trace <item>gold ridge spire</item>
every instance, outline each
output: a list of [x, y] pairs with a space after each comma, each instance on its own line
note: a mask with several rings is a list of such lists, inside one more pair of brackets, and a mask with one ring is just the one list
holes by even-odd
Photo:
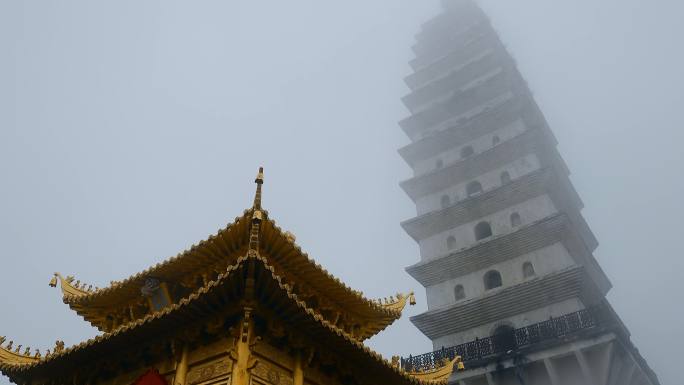
[[257, 187], [254, 199], [253, 207], [256, 211], [261, 209], [262, 183], [263, 185], [264, 181], [263, 167], [259, 167], [259, 170], [257, 175], [255, 179], [255, 183], [257, 184]]
[[257, 184], [252, 211], [252, 223], [250, 231], [249, 252], [258, 254], [259, 243], [260, 225], [263, 218], [263, 214], [261, 210], [262, 190], [262, 185], [264, 181], [263, 168], [261, 166], [255, 179], [255, 183]]

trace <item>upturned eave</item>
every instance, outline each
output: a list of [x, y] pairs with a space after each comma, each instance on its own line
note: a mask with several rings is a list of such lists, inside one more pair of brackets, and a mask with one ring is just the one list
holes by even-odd
[[[93, 291], [73, 290], [72, 279], [61, 279], [63, 299], [71, 308], [101, 331], [110, 332], [124, 324], [144, 317], [148, 313], [134, 314], [132, 310], [130, 320], [114, 324], [107, 319], [108, 314], [127, 308], [142, 298], [141, 289], [148, 277], [167, 282], [179, 282], [195, 291], [213, 279], [211, 275], [198, 273], [208, 268], [217, 274], [246, 252], [251, 241], [250, 233], [254, 215], [259, 214], [261, 236], [257, 246], [270, 260], [284, 280], [300, 289], [304, 288], [308, 297], [316, 297], [316, 302], [349, 318], [348, 322], [366, 326], [357, 338], [369, 338], [399, 318], [406, 304], [413, 301], [412, 293], [401, 294], [384, 301], [367, 299], [362, 292], [352, 289], [313, 260], [296, 244], [294, 235], [284, 231], [269, 217], [268, 213], [259, 206], [244, 211], [243, 215], [223, 229], [174, 257], [103, 289]], [[206, 283], [197, 285], [197, 278]]]

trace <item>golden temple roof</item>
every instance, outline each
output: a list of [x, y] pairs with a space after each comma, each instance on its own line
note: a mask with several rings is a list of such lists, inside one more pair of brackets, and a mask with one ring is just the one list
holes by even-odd
[[[53, 351], [46, 354], [12, 351], [12, 342], [3, 348], [4, 337], [0, 338], [0, 371], [12, 378], [38, 373], [45, 375], [68, 367], [86, 364], [93, 357], [111, 353], [159, 330], [181, 329], [188, 323], [209, 316], [218, 302], [223, 312], [239, 307], [241, 293], [245, 290], [245, 268], [257, 275], [259, 284], [258, 299], [267, 308], [279, 309], [278, 316], [305, 330], [322, 342], [328, 341], [354, 360], [371, 361], [374, 369], [385, 374], [394, 384], [445, 384], [454, 363], [423, 373], [409, 373], [388, 361], [363, 344], [363, 340], [381, 331], [399, 317], [407, 303], [414, 303], [413, 293], [401, 294], [384, 301], [371, 300], [347, 286], [316, 263], [296, 245], [294, 235], [281, 230], [261, 207], [261, 189], [263, 174], [261, 169], [256, 179], [257, 191], [252, 208], [246, 211], [232, 223], [214, 235], [172, 258], [103, 289], [92, 290], [70, 277], [63, 278], [58, 272], [49, 284], [56, 286], [59, 280], [65, 303], [101, 330], [103, 334], [66, 349], [59, 341]], [[141, 288], [149, 277], [172, 283], [177, 282], [183, 296], [159, 309], [136, 314], [132, 307], [141, 296]], [[122, 307], [129, 306], [130, 317], [113, 323], [108, 317], [118, 315]], [[187, 294], [181, 289], [192, 289]]]
[[262, 277], [269, 278], [273, 284], [271, 288], [278, 291], [293, 309], [290, 314], [299, 325], [305, 322], [310, 326], [304, 326], [313, 334], [333, 335], [345, 343], [335, 345], [345, 347], [343, 352], [355, 355], [358, 359], [371, 358], [377, 370], [387, 371], [396, 380], [404, 380], [399, 383], [416, 384], [446, 384], [446, 380], [451, 373], [454, 362], [448, 363], [442, 367], [428, 372], [407, 372], [388, 361], [354, 337], [327, 321], [315, 310], [311, 308], [292, 291], [292, 287], [276, 274], [275, 268], [269, 265], [267, 259], [256, 254], [248, 254], [241, 257], [215, 280], [210, 282], [188, 297], [178, 303], [118, 328], [110, 333], [106, 333], [73, 346], [42, 357], [14, 357], [8, 358], [4, 356], [8, 351], [0, 346], [0, 371], [11, 377], [38, 370], [48, 371], [67, 360], [73, 359], [72, 365], [78, 365], [79, 361], [105, 351], [108, 346], [117, 346], [136, 339], [135, 332], [143, 335], [162, 322], [178, 322], [186, 319], [172, 316], [203, 317], [197, 311], [203, 301], [212, 302], [210, 296], [228, 295], [229, 291], [222, 290], [236, 281], [241, 281], [242, 275], [238, 273], [252, 260], [263, 270]]
[[[268, 256], [269, 260], [289, 283], [308, 286], [312, 292], [321, 294], [326, 303], [318, 306], [339, 307], [363, 324], [373, 323], [358, 337], [364, 339], [372, 336], [400, 317], [407, 300], [414, 302], [413, 293], [401, 294], [384, 301], [367, 299], [361, 292], [351, 289], [308, 256], [295, 242], [295, 238], [291, 233], [283, 231], [261, 206], [261, 185], [264, 176], [261, 172], [254, 207], [245, 211], [230, 224], [213, 235], [175, 256], [130, 277], [102, 289], [86, 290], [83, 285], [73, 284], [73, 277], [64, 278], [57, 272], [50, 285], [55, 286], [59, 280], [63, 295], [63, 301], [101, 331], [110, 332], [116, 327], [146, 314], [137, 314], [117, 324], [107, 320], [115, 310], [121, 311], [140, 299], [140, 291], [146, 279], [150, 277], [169, 282], [178, 282], [192, 291], [198, 287], [196, 279], [198, 274], [204, 276], [205, 282], [245, 253], [249, 247], [252, 217], [257, 213], [260, 217], [260, 239], [258, 247], [261, 254]], [[204, 271], [208, 266], [212, 266], [213, 271]]]

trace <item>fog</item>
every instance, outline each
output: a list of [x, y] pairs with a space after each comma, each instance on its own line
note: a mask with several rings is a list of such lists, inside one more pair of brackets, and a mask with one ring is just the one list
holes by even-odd
[[[216, 231], [251, 205], [257, 166], [265, 167], [264, 206], [281, 227], [296, 234], [298, 244], [329, 271], [369, 297], [381, 297], [414, 288], [420, 303], [369, 345], [387, 357], [429, 352], [431, 345], [407, 319], [425, 310], [425, 292], [403, 269], [419, 260], [417, 246], [398, 223], [415, 215], [413, 204], [397, 185], [410, 171], [395, 150], [409, 142], [396, 123], [409, 114], [399, 101], [409, 91], [401, 79], [410, 73], [411, 45], [420, 25], [440, 10], [437, 1], [384, 0], [331, 2], [313, 1], [100, 1], [0, 1], [0, 293], [0, 335], [44, 351], [61, 338], [70, 346], [97, 333], [62, 303], [59, 291], [47, 286], [55, 270], [101, 287], [172, 256]], [[595, 255], [615, 287], [607, 296], [632, 333], [632, 339], [664, 384], [679, 384], [676, 370], [683, 340], [684, 311], [678, 301], [684, 265], [678, 241], [684, 216], [682, 170], [684, 59], [681, 42], [683, 3], [672, 0], [481, 1], [519, 66], [559, 141], [559, 146], [586, 207], [583, 212], [601, 244]]]

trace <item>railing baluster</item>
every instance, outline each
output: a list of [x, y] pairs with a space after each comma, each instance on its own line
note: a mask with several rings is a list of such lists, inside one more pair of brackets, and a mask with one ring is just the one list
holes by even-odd
[[[578, 331], [591, 328], [598, 325], [604, 310], [601, 306], [581, 310], [514, 330], [514, 335], [517, 348], [529, 346], [542, 341], [559, 338]], [[458, 355], [465, 361], [477, 360], [505, 352], [496, 346], [492, 337], [487, 337], [450, 347], [444, 347], [439, 350], [416, 356], [410, 356], [400, 360], [402, 368], [409, 371], [426, 370], [438, 367], [444, 359], [452, 359]]]

